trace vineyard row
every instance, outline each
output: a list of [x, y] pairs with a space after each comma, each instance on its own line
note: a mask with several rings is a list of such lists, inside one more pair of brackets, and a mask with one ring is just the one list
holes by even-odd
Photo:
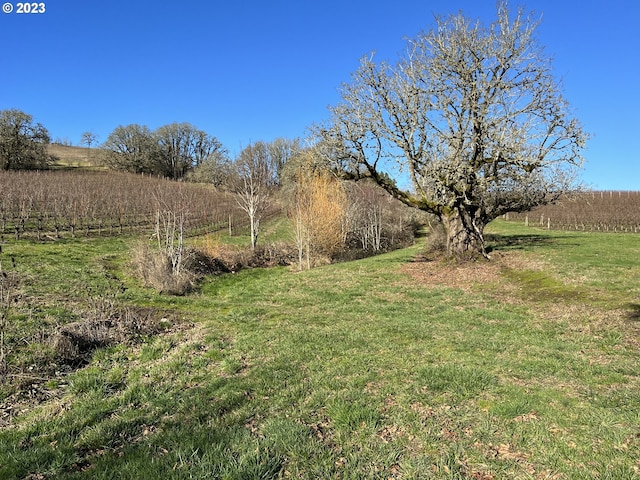
[[153, 177], [120, 173], [48, 171], [44, 172], [0, 172], [0, 235], [13, 235], [17, 238], [37, 238], [85, 235], [118, 235], [127, 232], [152, 230], [155, 226], [157, 212], [170, 211], [184, 214], [186, 233], [192, 234], [229, 228], [242, 228], [247, 224], [246, 215], [238, 208], [234, 195], [224, 192], [220, 192], [208, 186], [177, 182]]
[[523, 222], [527, 225], [556, 230], [589, 231], [595, 232], [640, 233], [640, 192], [628, 191], [599, 191], [595, 192], [585, 192], [562, 199], [557, 204], [538, 207], [529, 212], [519, 213], [507, 213], [503, 218], [507, 220]]

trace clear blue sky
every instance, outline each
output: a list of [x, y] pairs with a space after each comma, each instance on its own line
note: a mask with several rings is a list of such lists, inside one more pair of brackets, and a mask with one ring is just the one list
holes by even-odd
[[[433, 26], [434, 14], [464, 13], [468, 16], [489, 21], [495, 18], [495, 0], [378, 0], [268, 1], [196, 0], [180, 2], [105, 0], [101, 1], [57, 0], [45, 1], [45, 14], [16, 14], [17, 2], [11, 1], [15, 12], [0, 15], [0, 109], [17, 108], [32, 115], [48, 129], [53, 139], [66, 138], [77, 144], [83, 131], [93, 131], [103, 142], [116, 126], [137, 123], [154, 128], [173, 122], [189, 122], [219, 139], [234, 155], [251, 141], [304, 136], [308, 126], [327, 119], [327, 106], [339, 101], [337, 89], [357, 67], [360, 57], [375, 49], [379, 59], [396, 60], [405, 39]], [[640, 190], [640, 35], [640, 3], [636, 0], [547, 0], [511, 1], [511, 8], [521, 4], [543, 16], [538, 38], [554, 60], [555, 73], [563, 80], [564, 92], [582, 123], [593, 136], [585, 153], [587, 161], [582, 180], [596, 189]]]

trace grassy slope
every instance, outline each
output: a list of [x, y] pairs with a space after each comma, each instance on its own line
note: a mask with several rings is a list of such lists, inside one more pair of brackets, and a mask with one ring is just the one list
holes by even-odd
[[[454, 281], [438, 284], [409, 276], [405, 267], [419, 250], [415, 247], [374, 258], [296, 273], [286, 269], [250, 270], [206, 281], [200, 293], [183, 298], [165, 297], [141, 288], [121, 271], [128, 244], [123, 240], [85, 240], [63, 246], [20, 243], [9, 247], [33, 280], [26, 291], [52, 304], [66, 292], [73, 292], [79, 301], [88, 294], [78, 285], [99, 284], [113, 290], [123, 281], [128, 290], [118, 294], [122, 302], [171, 308], [196, 326], [148, 339], [139, 346], [117, 346], [95, 353], [93, 363], [50, 388], [50, 401], [19, 416], [12, 427], [0, 432], [0, 478], [131, 478], [517, 478], [636, 478], [639, 465], [638, 320], [640, 309], [640, 253], [638, 236], [554, 233], [498, 223], [491, 227], [495, 258], [515, 258], [480, 283], [469, 277], [461, 287]], [[427, 265], [431, 268], [452, 271], [447, 265]]]
[[68, 146], [57, 144], [49, 144], [47, 147], [47, 152], [52, 155], [56, 156], [58, 159], [55, 166], [62, 167], [93, 167], [98, 163], [97, 159], [99, 155], [99, 150], [95, 147], [90, 149], [85, 147]]

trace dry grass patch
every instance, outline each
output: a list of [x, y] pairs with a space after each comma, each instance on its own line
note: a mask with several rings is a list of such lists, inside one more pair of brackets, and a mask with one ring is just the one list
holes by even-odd
[[542, 261], [531, 256], [515, 252], [493, 252], [490, 261], [482, 259], [466, 262], [450, 262], [443, 260], [431, 260], [423, 255], [416, 256], [413, 261], [402, 266], [401, 271], [411, 276], [416, 283], [430, 287], [444, 287], [460, 289], [468, 293], [475, 291], [479, 287], [490, 285], [495, 285], [507, 291], [513, 289], [513, 285], [505, 282], [503, 273], [506, 269], [543, 271], [546, 266]]

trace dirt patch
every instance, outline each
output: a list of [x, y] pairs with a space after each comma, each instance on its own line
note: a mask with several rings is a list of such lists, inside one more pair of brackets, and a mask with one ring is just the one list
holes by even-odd
[[[432, 287], [436, 286], [460, 289], [466, 292], [470, 292], [480, 287], [505, 283], [502, 273], [505, 269], [522, 269], [535, 270], [545, 268], [541, 262], [512, 252], [493, 252], [491, 260], [479, 259], [475, 261], [463, 262], [449, 262], [442, 260], [432, 260], [422, 255], [416, 256], [413, 261], [404, 265], [401, 270], [410, 276], [419, 284]], [[511, 286], [503, 285], [506, 289]]]

